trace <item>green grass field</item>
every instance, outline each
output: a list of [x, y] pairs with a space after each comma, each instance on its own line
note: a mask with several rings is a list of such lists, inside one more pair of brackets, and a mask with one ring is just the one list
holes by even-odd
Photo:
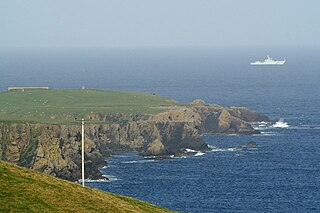
[[80, 212], [114, 212], [118, 213], [125, 212], [138, 212], [136, 213], [150, 212], [154, 213], [161, 212], [172, 212], [170, 210], [155, 206], [145, 202], [131, 198], [114, 194], [101, 191], [96, 189], [85, 187], [84, 188], [78, 184], [56, 178], [37, 172], [30, 170], [2, 161], [0, 161], [0, 212]]
[[97, 90], [85, 89], [86, 90], [72, 89], [53, 89], [47, 90], [35, 89], [25, 90], [26, 91], [18, 90], [6, 91], [0, 92], [0, 121], [5, 122], [25, 122], [48, 123], [71, 123], [75, 121], [75, 118], [79, 118], [89, 114], [111, 114], [120, 113], [131, 114], [140, 112], [146, 114], [154, 114], [167, 110], [164, 108], [179, 105], [180, 104], [166, 97], [161, 97], [146, 93], [131, 92], [123, 91]]

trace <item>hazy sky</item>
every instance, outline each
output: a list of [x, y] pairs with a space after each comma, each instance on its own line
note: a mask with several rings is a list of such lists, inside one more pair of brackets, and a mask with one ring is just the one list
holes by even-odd
[[0, 0], [0, 47], [95, 47], [118, 46], [187, 46], [210, 45], [214, 46], [251, 45], [320, 45], [320, 0], [184, 0]]

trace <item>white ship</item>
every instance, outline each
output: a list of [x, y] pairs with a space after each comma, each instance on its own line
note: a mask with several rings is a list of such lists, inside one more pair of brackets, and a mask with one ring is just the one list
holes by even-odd
[[268, 58], [263, 61], [257, 61], [249, 63], [252, 65], [282, 65], [286, 62], [285, 58], [284, 60], [273, 60], [273, 59], [269, 57], [269, 55], [266, 57]]

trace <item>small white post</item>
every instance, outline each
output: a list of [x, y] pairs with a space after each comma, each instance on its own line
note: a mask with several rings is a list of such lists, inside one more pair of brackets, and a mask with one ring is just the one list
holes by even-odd
[[82, 135], [81, 133], [82, 137], [82, 184], [83, 188], [85, 186], [84, 173], [85, 169], [84, 168], [84, 120], [82, 117]]

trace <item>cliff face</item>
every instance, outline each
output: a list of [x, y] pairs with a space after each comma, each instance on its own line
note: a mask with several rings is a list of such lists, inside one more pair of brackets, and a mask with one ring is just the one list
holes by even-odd
[[257, 112], [251, 111], [246, 108], [228, 108], [222, 107], [218, 105], [208, 105], [200, 104], [197, 102], [191, 107], [186, 107], [159, 114], [152, 117], [151, 120], [159, 121], [172, 122], [187, 122], [192, 123], [194, 127], [198, 130], [200, 134], [237, 134], [241, 135], [254, 134], [258, 134], [261, 132], [254, 130], [250, 124], [251, 122], [270, 121], [267, 117]]
[[[12, 124], [2, 123], [0, 126], [0, 138], [1, 143], [0, 152], [0, 159], [8, 161], [25, 167], [34, 169], [47, 174], [65, 179], [76, 180], [80, 178], [81, 154], [81, 142], [80, 125], [58, 125], [36, 124]], [[161, 147], [156, 154], [152, 149], [144, 154], [155, 154], [161, 155], [174, 154], [179, 152], [184, 148], [195, 148], [199, 150], [206, 150], [207, 146], [200, 138], [196, 130], [184, 123], [155, 122], [141, 121], [139, 122], [129, 122], [124, 125], [116, 124], [103, 124], [99, 125], [91, 124], [86, 125], [85, 132], [85, 141], [86, 177], [91, 178], [97, 178], [101, 177], [98, 169], [105, 165], [104, 158], [110, 155], [112, 151], [135, 151], [142, 152], [148, 149], [152, 144], [158, 143]]]
[[[101, 176], [99, 169], [105, 164], [104, 158], [111, 155], [112, 152], [119, 151], [137, 151], [145, 155], [170, 155], [183, 153], [186, 148], [204, 151], [209, 148], [202, 140], [200, 135], [204, 133], [243, 134], [248, 134], [259, 133], [252, 128], [248, 122], [261, 121], [267, 121], [267, 118], [259, 114], [243, 108], [225, 108], [214, 105], [207, 106], [197, 103], [192, 106], [173, 109], [167, 112], [149, 117], [138, 114], [128, 117], [121, 115], [90, 115], [85, 118], [95, 120], [109, 122], [109, 124], [86, 124], [85, 129], [85, 141], [86, 177], [91, 178], [98, 178]], [[40, 171], [47, 174], [65, 179], [76, 180], [80, 178], [81, 164], [81, 125], [28, 124], [0, 123], [0, 159]]]

